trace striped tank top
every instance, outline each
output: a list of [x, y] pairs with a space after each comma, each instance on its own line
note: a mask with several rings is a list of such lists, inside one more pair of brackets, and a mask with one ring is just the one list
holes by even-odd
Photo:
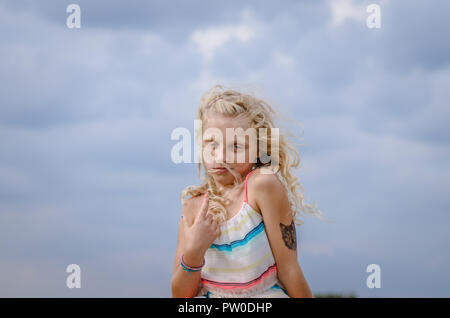
[[202, 270], [200, 287], [196, 297], [204, 297], [208, 298], [223, 297], [289, 297], [277, 275], [277, 268], [266, 233], [262, 216], [247, 203], [247, 181], [253, 170], [245, 177], [245, 198], [241, 208], [237, 214], [220, 225], [220, 234], [209, 248], [205, 254], [205, 265]]

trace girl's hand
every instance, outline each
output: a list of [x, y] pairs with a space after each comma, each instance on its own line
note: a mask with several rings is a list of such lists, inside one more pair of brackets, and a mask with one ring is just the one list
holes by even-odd
[[[189, 226], [186, 221], [182, 218], [183, 229], [185, 242], [184, 243], [185, 248], [184, 253], [189, 255], [189, 259], [196, 261], [203, 260], [204, 255], [208, 249], [220, 233], [220, 229], [219, 224], [215, 221], [210, 213], [207, 214], [209, 203], [207, 194], [204, 198], [201, 208], [193, 224]], [[189, 264], [193, 266], [197, 264]], [[185, 262], [188, 262], [187, 258]]]

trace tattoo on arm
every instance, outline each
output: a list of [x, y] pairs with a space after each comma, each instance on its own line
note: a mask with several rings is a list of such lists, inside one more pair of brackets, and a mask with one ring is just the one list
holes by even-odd
[[282, 235], [283, 240], [286, 246], [287, 247], [292, 250], [297, 250], [296, 232], [295, 225], [294, 221], [292, 221], [290, 225], [285, 225], [281, 223], [280, 222], [280, 227]]

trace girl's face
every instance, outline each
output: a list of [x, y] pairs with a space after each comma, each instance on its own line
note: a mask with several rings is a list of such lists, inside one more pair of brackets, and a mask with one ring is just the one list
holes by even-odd
[[[236, 133], [237, 136], [228, 140], [226, 134], [226, 128], [236, 129], [241, 127], [244, 132], [251, 126], [247, 117], [230, 117], [221, 115], [216, 113], [210, 112], [207, 117], [207, 120], [203, 122], [203, 160], [207, 173], [213, 177], [215, 181], [223, 186], [233, 184], [235, 178], [231, 172], [223, 168], [225, 166], [242, 177], [251, 169], [256, 160], [256, 154], [252, 155], [253, 161], [250, 160], [249, 146], [250, 138]], [[245, 154], [245, 159], [243, 163], [238, 163], [238, 155], [244, 157]], [[206, 130], [209, 128], [217, 129], [215, 133], [212, 129]], [[205, 160], [205, 153], [208, 157], [208, 160]]]

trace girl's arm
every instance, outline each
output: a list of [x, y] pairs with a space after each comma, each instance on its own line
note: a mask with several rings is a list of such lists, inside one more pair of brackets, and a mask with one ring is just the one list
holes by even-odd
[[[201, 276], [201, 271], [197, 272], [191, 272], [190, 275], [185, 271], [183, 269], [180, 264], [182, 255], [185, 248], [184, 249], [183, 221], [180, 220], [178, 231], [178, 238], [172, 276], [171, 285], [172, 297], [177, 298], [188, 298], [193, 297], [197, 294]], [[190, 255], [185, 253], [183, 257], [184, 262], [192, 266], [200, 266], [204, 258], [200, 255]], [[186, 210], [186, 203], [183, 207], [182, 215], [187, 215]]]
[[182, 254], [184, 263], [192, 267], [199, 267], [202, 265], [206, 251], [218, 235], [220, 230], [218, 224], [213, 220], [212, 215], [208, 213], [208, 198], [206, 195], [201, 203], [201, 207], [199, 209], [200, 200], [192, 198], [188, 199], [183, 206], [182, 211], [182, 216], [178, 230], [178, 239], [171, 283], [172, 296], [178, 298], [186, 298], [196, 296], [200, 285], [201, 275], [201, 271], [187, 273], [180, 265]]
[[268, 238], [277, 266], [278, 277], [286, 289], [290, 297], [314, 297], [299, 265], [297, 255], [297, 244], [295, 227], [286, 191], [283, 185], [276, 174], [257, 174], [253, 179], [253, 187], [256, 198], [256, 204], [262, 213]]

